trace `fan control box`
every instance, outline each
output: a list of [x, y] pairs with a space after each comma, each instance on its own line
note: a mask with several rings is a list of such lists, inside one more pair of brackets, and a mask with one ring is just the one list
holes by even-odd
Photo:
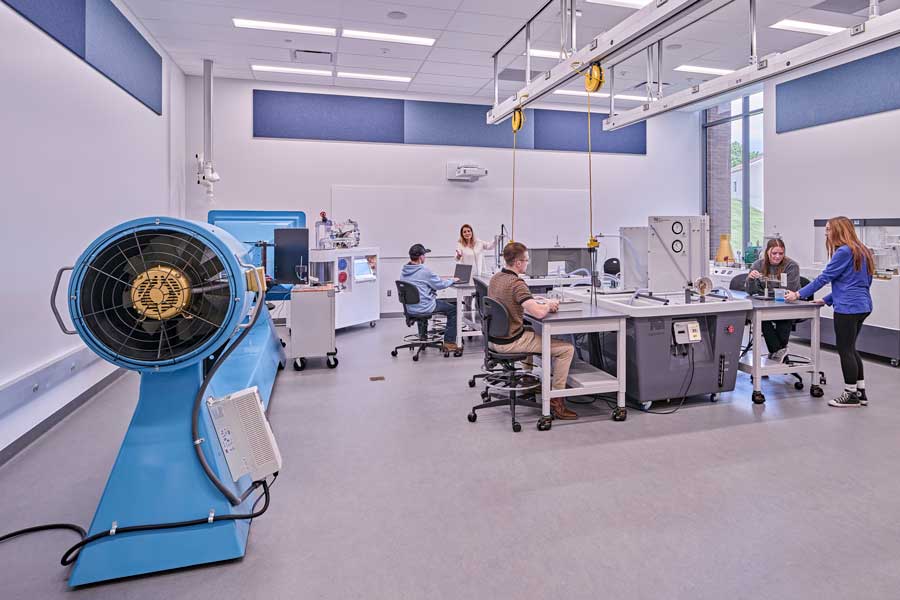
[[677, 321], [673, 323], [673, 333], [676, 344], [692, 344], [702, 341], [700, 326], [698, 321]]
[[257, 387], [253, 386], [219, 398], [208, 398], [207, 405], [212, 421], [233, 480], [237, 482], [244, 475], [249, 475], [253, 481], [259, 481], [279, 471], [282, 465], [282, 458], [270, 426], [264, 411]]

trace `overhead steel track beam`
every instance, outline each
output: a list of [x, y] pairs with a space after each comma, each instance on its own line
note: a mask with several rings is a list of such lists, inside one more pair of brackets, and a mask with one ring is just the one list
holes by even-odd
[[[496, 124], [510, 117], [515, 109], [524, 107], [574, 78], [584, 65], [599, 62], [605, 66], [620, 62], [712, 13], [735, 0], [657, 0], [651, 4], [638, 11], [608, 31], [596, 36], [587, 45], [573, 53], [551, 69], [526, 85], [513, 96], [495, 104], [486, 116], [487, 124]], [[495, 60], [522, 30], [520, 30], [494, 54]], [[565, 21], [566, 11], [562, 10], [561, 21]], [[561, 26], [561, 35], [566, 36], [566, 28]], [[495, 89], [499, 82], [495, 76]], [[561, 6], [569, 3], [562, 2]]]
[[659, 101], [645, 103], [639, 107], [613, 115], [603, 121], [604, 130], [615, 130], [674, 110], [683, 108], [766, 80], [900, 34], [900, 9], [890, 13], [874, 18], [784, 53], [774, 53], [759, 59], [756, 63], [739, 70], [670, 95]]

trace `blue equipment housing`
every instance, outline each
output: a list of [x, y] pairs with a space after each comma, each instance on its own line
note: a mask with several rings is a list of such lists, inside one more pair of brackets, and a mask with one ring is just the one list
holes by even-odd
[[[148, 217], [124, 223], [99, 236], [77, 260], [69, 286], [69, 310], [78, 334], [92, 350], [115, 365], [141, 372], [140, 398], [87, 535], [127, 526], [178, 522], [218, 515], [250, 513], [257, 494], [234, 507], [213, 484], [200, 466], [190, 434], [194, 399], [200, 390], [210, 358], [219, 356], [234, 343], [256, 311], [261, 311], [251, 329], [210, 380], [205, 396], [221, 396], [256, 385], [267, 409], [277, 371], [287, 361], [262, 295], [253, 290], [257, 275], [248, 263], [246, 246], [222, 229], [209, 224], [166, 217]], [[225, 520], [198, 526], [114, 534], [83, 547], [68, 582], [74, 586], [243, 557], [251, 524], [246, 520]], [[237, 496], [251, 486], [248, 475], [234, 483], [204, 402], [200, 413], [200, 447], [213, 472]]]

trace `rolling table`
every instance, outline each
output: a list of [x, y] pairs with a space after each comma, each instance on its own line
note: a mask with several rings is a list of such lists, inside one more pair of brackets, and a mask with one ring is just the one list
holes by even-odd
[[617, 372], [615, 377], [585, 362], [573, 359], [567, 382], [568, 388], [560, 390], [551, 390], [551, 336], [558, 335], [609, 332], [617, 332], [617, 352], [624, 357], [626, 352], [626, 316], [620, 313], [582, 303], [580, 310], [569, 310], [549, 314], [541, 320], [526, 313], [525, 319], [542, 338], [541, 360], [542, 370], [541, 385], [542, 415], [538, 423], [538, 430], [549, 430], [551, 425], [550, 408], [550, 399], [571, 396], [597, 394], [611, 392], [617, 392], [617, 405], [613, 412], [613, 420], [624, 421], [627, 416], [625, 389], [626, 384], [625, 361], [617, 361]]
[[[806, 371], [810, 372], [810, 394], [814, 397], [821, 397], [824, 393], [820, 385], [826, 383], [823, 375], [817, 381], [816, 376], [820, 374], [819, 366], [820, 360], [820, 314], [821, 306], [811, 302], [799, 301], [791, 303], [755, 298], [742, 292], [731, 292], [735, 298], [749, 298], [753, 305], [751, 314], [752, 328], [752, 350], [739, 361], [739, 370], [751, 374], [753, 381], [752, 401], [757, 404], [765, 403], [765, 397], [761, 389], [761, 380], [763, 375], [780, 375]], [[787, 320], [806, 320], [810, 321], [811, 334], [809, 364], [770, 363], [767, 357], [763, 357], [764, 339], [762, 333], [762, 323], [766, 321]], [[802, 389], [802, 382], [797, 382], [798, 389]]]

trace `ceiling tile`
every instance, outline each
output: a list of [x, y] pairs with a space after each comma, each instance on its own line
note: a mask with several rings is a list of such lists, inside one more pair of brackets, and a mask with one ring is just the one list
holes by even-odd
[[428, 60], [424, 62], [419, 70], [422, 73], [430, 73], [440, 75], [462, 77], [485, 78], [493, 78], [493, 69], [489, 66], [483, 66], [467, 65], [455, 63], [443, 63], [432, 60]]
[[459, 7], [459, 11], [489, 15], [519, 18], [522, 24], [539, 10], [546, 2], [546, 0], [463, 0]]
[[[400, 58], [424, 60], [432, 50], [431, 47], [408, 44], [354, 39], [346, 38], [340, 38], [338, 45], [338, 50], [339, 54], [344, 53], [387, 56], [393, 58]], [[381, 49], [387, 49], [386, 53]]]
[[438, 85], [448, 87], [452, 87], [471, 88], [473, 91], [481, 88], [490, 81], [488, 78], [477, 78], [457, 77], [433, 74], [429, 73], [420, 73], [415, 76], [413, 82], [417, 84], [432, 85]]
[[523, 20], [515, 18], [492, 16], [458, 12], [447, 26], [446, 30], [497, 36], [507, 39], [524, 25]]
[[364, 68], [400, 72], [412, 75], [417, 72], [422, 64], [422, 60], [412, 59], [404, 59], [387, 57], [380, 55], [375, 55], [351, 54], [342, 52], [337, 55], [337, 65], [355, 68]]
[[507, 39], [497, 36], [483, 35], [451, 31], [446, 31], [441, 34], [434, 47], [449, 48], [454, 48], [494, 53]]
[[[368, 0], [344, 0], [342, 13], [345, 19], [360, 22], [364, 22], [386, 26], [390, 29], [389, 33], [399, 33], [403, 35], [403, 31], [394, 31], [400, 28], [421, 28], [443, 30], [449, 23], [453, 17], [455, 11], [423, 7], [412, 7], [404, 5], [381, 3], [375, 3]], [[393, 11], [398, 11], [406, 13], [406, 18], [401, 20], [389, 18], [387, 14]], [[417, 35], [415, 32], [408, 35]], [[434, 32], [430, 37], [435, 37]]]
[[460, 49], [434, 48], [428, 56], [428, 60], [433, 60], [438, 62], [455, 63], [482, 66], [492, 66], [492, 57], [490, 52], [478, 52]]

